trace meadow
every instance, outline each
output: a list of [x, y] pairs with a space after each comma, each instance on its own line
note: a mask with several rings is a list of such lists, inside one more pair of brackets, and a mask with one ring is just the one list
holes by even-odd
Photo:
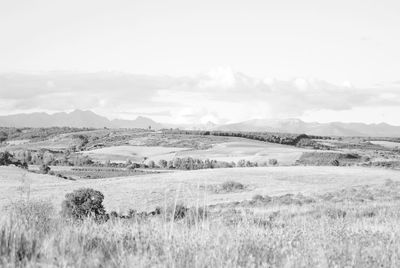
[[[49, 200], [58, 208], [67, 193], [80, 188], [91, 188], [101, 191], [105, 196], [105, 208], [110, 211], [126, 212], [130, 209], [142, 211], [149, 211], [156, 207], [176, 200], [190, 206], [194, 205], [199, 201], [208, 205], [236, 201], [250, 200], [254, 195], [271, 195], [296, 194], [301, 193], [306, 195], [338, 190], [349, 187], [368, 184], [380, 184], [387, 179], [400, 180], [399, 172], [387, 169], [352, 167], [323, 167], [298, 166], [294, 167], [270, 167], [222, 169], [208, 169], [189, 171], [179, 171], [99, 179], [91, 179], [71, 181], [48, 175], [37, 174], [13, 167], [0, 167], [0, 207], [10, 202], [15, 202], [28, 193], [31, 200]], [[238, 182], [246, 186], [246, 191], [218, 193], [211, 191], [200, 191], [215, 185], [219, 185], [227, 181], [233, 181]]]
[[[346, 190], [335, 191], [308, 198], [308, 202], [298, 202], [298, 199], [278, 198], [274, 201], [265, 202], [259, 197], [254, 198], [253, 202], [229, 204], [219, 206], [205, 207], [208, 213], [191, 221], [189, 216], [175, 221], [166, 215], [127, 219], [113, 219], [103, 223], [97, 223], [90, 219], [79, 222], [71, 222], [59, 217], [51, 203], [40, 201], [19, 201], [9, 206], [2, 215], [0, 225], [0, 265], [7, 267], [23, 266], [30, 267], [283, 267], [398, 267], [400, 261], [399, 202], [400, 183], [388, 180], [381, 184], [365, 186], [351, 187]], [[305, 200], [304, 196], [299, 200]]]

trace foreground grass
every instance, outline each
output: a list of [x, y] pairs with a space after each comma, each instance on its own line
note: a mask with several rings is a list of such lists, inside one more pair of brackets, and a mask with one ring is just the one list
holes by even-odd
[[63, 267], [258, 267], [400, 267], [400, 218], [399, 183], [390, 182], [381, 186], [353, 188], [318, 197], [312, 202], [299, 202], [305, 198], [277, 198], [265, 203], [258, 200], [267, 200], [258, 197], [256, 202], [247, 202], [209, 208], [208, 218], [190, 222], [186, 220], [172, 221], [162, 216], [126, 220], [116, 219], [99, 225], [89, 220], [79, 223], [73, 223], [63, 220], [52, 212], [51, 206], [44, 202], [16, 203], [4, 214], [0, 226], [0, 266]]

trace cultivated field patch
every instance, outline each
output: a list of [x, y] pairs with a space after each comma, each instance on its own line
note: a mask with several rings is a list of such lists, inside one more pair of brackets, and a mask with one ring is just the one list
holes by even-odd
[[176, 152], [187, 150], [187, 148], [172, 147], [152, 146], [141, 146], [125, 145], [123, 146], [116, 146], [108, 147], [87, 151], [80, 152], [84, 155], [88, 155], [92, 160], [103, 162], [107, 161], [116, 162], [125, 162], [126, 160], [130, 160], [134, 162], [141, 162], [147, 159], [157, 160], [161, 159], [170, 160], [175, 156]]
[[201, 159], [211, 159], [230, 162], [231, 161], [237, 162], [242, 159], [260, 163], [267, 162], [271, 159], [277, 159], [279, 165], [293, 165], [301, 156], [303, 152], [312, 152], [313, 150], [295, 147], [293, 146], [283, 145], [272, 143], [248, 140], [244, 140], [233, 142], [228, 142], [214, 145], [212, 148], [204, 150], [197, 150], [181, 151], [177, 153], [177, 157], [184, 157], [188, 156]]
[[397, 148], [400, 149], [400, 144], [399, 142], [383, 141], [370, 141], [370, 143], [382, 146], [386, 148], [393, 149]]

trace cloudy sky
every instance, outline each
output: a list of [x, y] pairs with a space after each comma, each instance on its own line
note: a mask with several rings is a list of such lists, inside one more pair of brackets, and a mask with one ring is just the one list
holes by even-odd
[[160, 121], [182, 123], [189, 123], [213, 121], [217, 123], [232, 122], [255, 118], [293, 117], [319, 122], [340, 121], [383, 122], [400, 125], [400, 0], [337, 0], [333, 1], [317, 0], [248, 0], [158, 0], [0, 0], [0, 114], [39, 111], [55, 112], [77, 109], [89, 109], [112, 118], [133, 118], [138, 115], [148, 116]]

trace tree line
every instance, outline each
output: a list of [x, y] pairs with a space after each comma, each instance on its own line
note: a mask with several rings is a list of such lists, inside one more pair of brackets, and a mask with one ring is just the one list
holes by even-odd
[[237, 137], [255, 140], [274, 143], [296, 146], [301, 140], [308, 139], [331, 139], [331, 137], [320, 136], [301, 134], [278, 133], [266, 132], [255, 132], [233, 131], [213, 131], [195, 130], [165, 129], [161, 131], [165, 134], [172, 134], [195, 135], [202, 135], [206, 136], [209, 135], [214, 136], [218, 136]]

